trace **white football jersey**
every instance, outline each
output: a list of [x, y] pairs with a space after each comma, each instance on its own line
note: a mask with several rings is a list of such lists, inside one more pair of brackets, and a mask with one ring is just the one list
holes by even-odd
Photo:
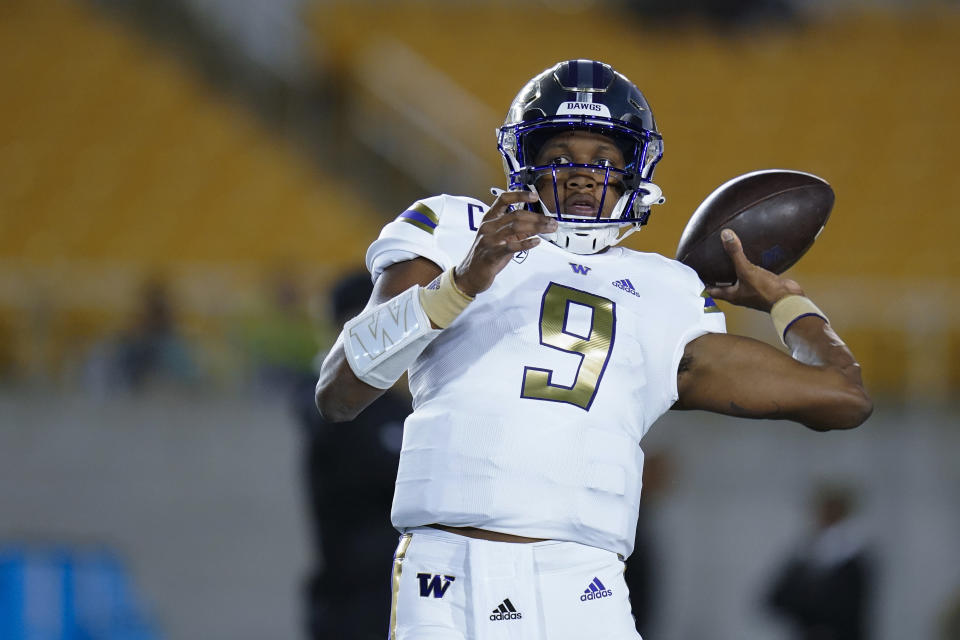
[[[408, 372], [414, 411], [406, 420], [392, 512], [393, 525], [401, 530], [433, 523], [476, 527], [529, 537], [573, 541], [629, 556], [633, 546], [640, 493], [643, 456], [639, 443], [646, 431], [677, 399], [677, 369], [686, 344], [703, 333], [725, 331], [724, 317], [710, 299], [702, 297], [703, 285], [693, 270], [661, 255], [614, 247], [596, 255], [574, 255], [546, 241], [531, 250], [519, 253], [462, 314], [429, 345]], [[386, 226], [367, 252], [367, 265], [375, 280], [389, 265], [421, 255], [445, 270], [461, 262], [472, 243], [487, 206], [471, 198], [442, 195], [417, 202]]]

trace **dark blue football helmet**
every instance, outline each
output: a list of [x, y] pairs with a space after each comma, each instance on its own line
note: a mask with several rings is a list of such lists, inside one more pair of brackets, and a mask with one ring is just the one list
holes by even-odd
[[[596, 215], [589, 216], [566, 214], [559, 203], [556, 211], [550, 211], [541, 198], [540, 211], [558, 218], [559, 230], [545, 238], [575, 253], [594, 253], [615, 244], [647, 222], [651, 205], [664, 202], [662, 191], [652, 181], [653, 171], [662, 154], [663, 145], [650, 108], [642, 93], [631, 81], [607, 64], [591, 60], [572, 60], [559, 63], [532, 78], [513, 100], [504, 123], [498, 130], [498, 148], [503, 158], [509, 189], [554, 190], [554, 202], [560, 203], [558, 177], [573, 170], [587, 170], [604, 182]], [[605, 164], [536, 164], [538, 154], [544, 143], [555, 135], [570, 130], [582, 130], [603, 135], [614, 141], [623, 154], [625, 165], [623, 169]], [[610, 215], [603, 215], [604, 203], [610, 197], [618, 198]]]

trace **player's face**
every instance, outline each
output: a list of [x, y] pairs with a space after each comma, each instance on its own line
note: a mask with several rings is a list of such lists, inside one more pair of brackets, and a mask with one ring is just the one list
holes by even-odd
[[[557, 170], [557, 181], [556, 198], [554, 192], [552, 171], [538, 177], [535, 186], [547, 208], [565, 215], [595, 217], [602, 198], [603, 202], [602, 217], [609, 217], [618, 200], [623, 193], [623, 188], [614, 174], [610, 175], [607, 195], [603, 196], [604, 183], [606, 172], [602, 170], [582, 168], [567, 168]], [[580, 164], [590, 164], [621, 169], [626, 168], [623, 154], [611, 138], [592, 132], [575, 130], [561, 133], [547, 140], [537, 156], [535, 164], [539, 166], [573, 163]]]

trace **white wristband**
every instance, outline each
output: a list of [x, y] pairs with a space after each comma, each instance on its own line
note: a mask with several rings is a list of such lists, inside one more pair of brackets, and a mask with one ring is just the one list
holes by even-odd
[[414, 285], [402, 293], [381, 304], [366, 310], [346, 323], [341, 335], [348, 364], [359, 380], [380, 389], [390, 388], [416, 360], [425, 348], [442, 331], [431, 328], [431, 322], [421, 306], [418, 285]]

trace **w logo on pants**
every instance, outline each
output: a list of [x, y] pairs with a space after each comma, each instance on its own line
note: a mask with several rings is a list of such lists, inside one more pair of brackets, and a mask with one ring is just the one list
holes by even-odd
[[420, 593], [420, 597], [428, 597], [432, 594], [434, 598], [442, 598], [452, 582], [455, 581], [455, 577], [447, 575], [437, 575], [426, 573], [418, 573], [417, 577], [419, 581]]

